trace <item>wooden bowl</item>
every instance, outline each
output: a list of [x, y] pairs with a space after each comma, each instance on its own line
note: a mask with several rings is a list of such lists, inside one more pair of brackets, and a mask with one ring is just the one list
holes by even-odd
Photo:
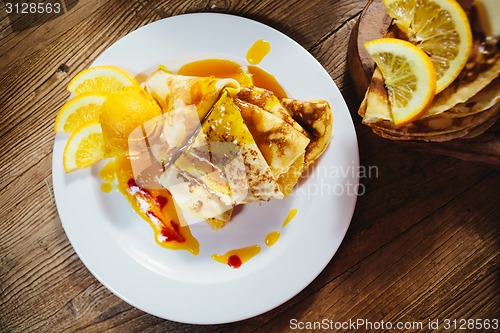
[[[358, 96], [362, 99], [369, 85], [373, 72], [375, 66], [373, 61], [364, 47], [364, 43], [371, 40], [384, 37], [392, 21], [388, 14], [386, 9], [381, 0], [369, 0], [367, 3], [351, 33], [348, 51], [348, 62], [351, 75]], [[464, 160], [489, 166], [500, 170], [500, 125], [497, 123], [481, 135], [472, 139], [457, 139], [445, 142], [396, 141], [399, 144], [423, 151], [445, 155]]]

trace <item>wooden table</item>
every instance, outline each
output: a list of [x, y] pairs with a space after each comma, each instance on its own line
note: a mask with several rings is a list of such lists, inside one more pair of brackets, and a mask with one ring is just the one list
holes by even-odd
[[[359, 103], [347, 67], [347, 47], [350, 33], [366, 1], [276, 0], [249, 1], [217, 0], [155, 1], [151, 0], [121, 1], [66, 0], [63, 7], [64, 13], [51, 19], [28, 14], [20, 18], [7, 17], [5, 3], [0, 3], [0, 109], [1, 114], [0, 143], [0, 332], [71, 332], [75, 331], [158, 332], [215, 332], [286, 331], [296, 327], [290, 322], [332, 321], [332, 326], [363, 319], [375, 324], [419, 322], [427, 332], [429, 321], [438, 321], [442, 332], [446, 320], [479, 319], [498, 319], [500, 314], [499, 199], [500, 174], [492, 169], [443, 156], [412, 150], [373, 135], [361, 122], [356, 113]], [[324, 271], [308, 286], [290, 301], [260, 316], [236, 323], [211, 326], [195, 326], [163, 320], [134, 308], [111, 293], [92, 276], [73, 250], [63, 230], [52, 196], [51, 166], [54, 139], [53, 126], [56, 113], [69, 96], [64, 87], [75, 74], [90, 65], [99, 54], [121, 37], [142, 26], [160, 19], [185, 13], [210, 11], [229, 13], [257, 20], [281, 31], [294, 39], [315, 56], [337, 83], [349, 107], [356, 127], [362, 166], [376, 167], [377, 172], [360, 180], [366, 192], [360, 195], [349, 230], [339, 250]]]

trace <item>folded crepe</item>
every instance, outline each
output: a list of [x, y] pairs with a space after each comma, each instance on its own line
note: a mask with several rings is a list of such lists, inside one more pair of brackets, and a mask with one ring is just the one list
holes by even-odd
[[255, 105], [243, 101], [239, 99], [235, 99], [235, 103], [238, 107], [244, 120], [258, 147], [269, 166], [277, 182], [281, 192], [286, 196], [290, 195], [294, 186], [297, 182], [303, 170], [304, 160], [307, 146], [310, 144], [310, 139], [287, 122]]
[[154, 73], [145, 84], [146, 89], [160, 104], [164, 113], [163, 127], [159, 134], [149, 140], [154, 157], [160, 162], [164, 170], [158, 178], [160, 184], [171, 192], [174, 199], [184, 212], [193, 217], [206, 221], [216, 230], [230, 220], [235, 206], [251, 202], [283, 198], [291, 194], [302, 172], [323, 153], [331, 139], [333, 115], [329, 103], [323, 100], [304, 102], [286, 98], [280, 100], [272, 92], [251, 86], [242, 89], [236, 81], [229, 79], [201, 78], [176, 75], [160, 70]]
[[178, 75], [172, 74], [163, 69], [158, 69], [149, 77], [145, 83], [145, 89], [159, 104], [164, 112], [190, 105], [195, 105], [200, 119], [203, 119], [207, 114], [219, 97], [222, 89], [229, 89], [231, 93], [237, 93], [240, 89], [239, 83], [233, 79], [224, 79], [212, 77], [199, 77]]
[[310, 139], [306, 149], [302, 171], [306, 169], [310, 165], [325, 151], [332, 137], [333, 125], [333, 116], [331, 108], [328, 102], [324, 100], [312, 100], [306, 102], [288, 98], [284, 98], [280, 99], [270, 91], [256, 87], [244, 88], [238, 93], [237, 97], [245, 101], [258, 106], [264, 110], [280, 118], [289, 124], [299, 132]]
[[305, 102], [287, 98], [283, 98], [281, 102], [293, 119], [305, 129], [311, 141], [306, 150], [304, 165], [304, 170], [308, 167], [325, 151], [331, 139], [333, 128], [333, 116], [331, 108], [328, 102], [324, 100], [313, 100]]
[[[479, 135], [489, 128], [486, 126], [481, 126], [482, 132], [478, 130], [478, 127], [497, 115], [500, 98], [500, 77], [497, 77], [488, 85], [465, 102], [454, 105], [451, 109], [438, 113], [426, 116], [414, 121], [409, 124], [396, 129], [390, 120], [384, 119], [371, 123], [366, 123], [373, 128], [375, 133], [387, 138], [399, 140], [447, 141], [467, 135], [470, 137], [473, 133]], [[372, 105], [372, 112], [377, 109], [377, 113], [388, 108], [388, 103], [387, 97], [382, 89], [383, 83], [379, 77], [379, 71], [376, 69], [369, 89], [373, 92], [377, 91], [380, 93], [368, 93], [359, 110], [359, 114], [363, 116], [368, 111], [367, 105]]]
[[[256, 201], [267, 201], [273, 198], [281, 199], [283, 195], [272, 172], [243, 119], [240, 111], [227, 91], [224, 91], [203, 123], [200, 130], [193, 142], [165, 172], [160, 178], [161, 184], [170, 191], [180, 206], [191, 216], [204, 219], [214, 218], [219, 221], [230, 218], [230, 211], [235, 205]], [[199, 193], [206, 193], [205, 198]]]
[[500, 105], [496, 104], [490, 108], [478, 114], [461, 118], [452, 118], [453, 124], [444, 130], [438, 131], [415, 133], [403, 133], [395, 131], [389, 131], [385, 128], [377, 127], [372, 128], [375, 133], [382, 137], [394, 140], [414, 140], [425, 141], [442, 142], [460, 138], [473, 138], [483, 133], [497, 121], [500, 110]]
[[176, 156], [175, 152], [186, 146], [187, 142], [199, 129], [202, 122], [218, 99], [223, 88], [234, 94], [240, 90], [240, 84], [235, 80], [210, 77], [197, 77], [172, 74], [163, 69], [159, 69], [150, 75], [144, 85], [145, 90], [155, 99], [162, 109], [163, 118], [159, 126], [160, 130], [150, 135], [151, 149], [156, 158], [164, 164], [168, 164]]
[[[482, 109], [475, 108], [473, 112], [478, 112], [483, 111], [498, 101], [500, 94], [498, 87], [498, 78], [500, 74], [500, 54], [493, 59], [495, 60], [491, 67], [479, 73], [474, 81], [469, 82], [457, 80], [442, 92], [436, 95], [431, 105], [419, 119], [423, 119], [448, 112], [458, 106], [470, 104], [469, 101], [480, 101], [484, 99], [488, 105]], [[385, 121], [392, 123], [392, 118], [390, 105], [382, 74], [377, 67], [374, 71], [368, 90], [358, 112], [363, 118], [363, 123], [368, 125]], [[475, 98], [477, 94], [481, 98]], [[460, 112], [464, 115], [468, 112]], [[449, 112], [445, 116], [449, 116]]]
[[308, 137], [308, 134], [292, 117], [289, 113], [281, 103], [278, 97], [271, 91], [267, 90], [263, 88], [253, 86], [251, 87], [246, 87], [240, 90], [237, 96], [241, 100], [257, 106], [266, 111], [282, 119], [286, 122], [292, 126], [298, 131]]

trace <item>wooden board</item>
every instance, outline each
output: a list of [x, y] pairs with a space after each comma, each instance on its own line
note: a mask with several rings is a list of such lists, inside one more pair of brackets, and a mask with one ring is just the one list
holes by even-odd
[[[392, 20], [389, 16], [381, 0], [370, 0], [362, 12], [355, 26], [352, 31], [349, 44], [348, 57], [349, 67], [352, 79], [357, 93], [360, 98], [363, 98], [368, 87], [374, 68], [374, 63], [364, 47], [364, 43], [371, 40], [383, 37], [386, 33], [390, 25]], [[489, 166], [500, 169], [500, 127], [498, 123], [483, 134], [473, 139], [458, 139], [447, 142], [442, 142], [398, 141], [399, 144], [423, 151], [441, 154]]]

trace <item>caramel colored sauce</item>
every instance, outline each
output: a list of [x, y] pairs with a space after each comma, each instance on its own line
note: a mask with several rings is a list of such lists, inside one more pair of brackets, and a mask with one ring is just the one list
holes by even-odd
[[112, 191], [113, 187], [111, 183], [106, 182], [101, 185], [101, 191], [105, 193], [108, 193]]
[[251, 259], [261, 251], [261, 247], [258, 245], [250, 246], [229, 251], [222, 255], [214, 254], [212, 255], [212, 259], [219, 262], [227, 265], [233, 268], [238, 268], [244, 263]]
[[101, 191], [105, 193], [108, 193], [112, 191], [113, 187], [111, 183], [112, 182], [114, 181], [115, 177], [115, 165], [114, 161], [110, 161], [102, 168], [99, 174], [101, 178], [105, 181], [101, 186]]
[[137, 184], [135, 180], [130, 161], [127, 157], [117, 157], [115, 168], [116, 176], [118, 183], [118, 189], [127, 199], [135, 211], [145, 220], [150, 224], [154, 231], [155, 241], [160, 245], [166, 248], [176, 250], [186, 250], [196, 256], [199, 252], [199, 243], [192, 234], [185, 220], [181, 220], [182, 216], [178, 216], [174, 200], [169, 192], [164, 189], [146, 189]]
[[177, 74], [181, 75], [190, 76], [225, 78], [231, 78], [236, 80], [243, 86], [253, 85], [272, 91], [278, 98], [287, 97], [287, 94], [277, 81], [275, 77], [258, 66], [248, 66], [248, 70], [246, 71], [237, 63], [231, 60], [219, 59], [204, 59], [185, 64], [178, 70]]
[[204, 59], [185, 64], [178, 70], [177, 74], [182, 75], [189, 76], [208, 77], [212, 76], [218, 78], [232, 78], [238, 81], [245, 73], [243, 69], [239, 64], [235, 62], [230, 60], [220, 59]]
[[99, 173], [101, 178], [105, 181], [112, 182], [115, 178], [115, 163], [114, 161], [110, 161], [101, 169], [100, 173]]
[[259, 39], [251, 46], [247, 52], [246, 57], [246, 59], [250, 64], [255, 65], [261, 62], [266, 55], [270, 52], [271, 48], [271, 47], [270, 43], [262, 39]]
[[248, 71], [252, 76], [253, 80], [253, 84], [258, 87], [266, 89], [271, 91], [279, 98], [287, 97], [287, 94], [277, 81], [275, 77], [261, 68], [257, 66], [248, 66]]
[[288, 215], [282, 225], [283, 228], [295, 217], [297, 213], [297, 208], [296, 210], [295, 208], [290, 210]]
[[272, 231], [274, 232], [270, 232], [265, 238], [265, 243], [268, 247], [272, 246], [279, 240], [280, 236], [280, 232], [278, 231]]

